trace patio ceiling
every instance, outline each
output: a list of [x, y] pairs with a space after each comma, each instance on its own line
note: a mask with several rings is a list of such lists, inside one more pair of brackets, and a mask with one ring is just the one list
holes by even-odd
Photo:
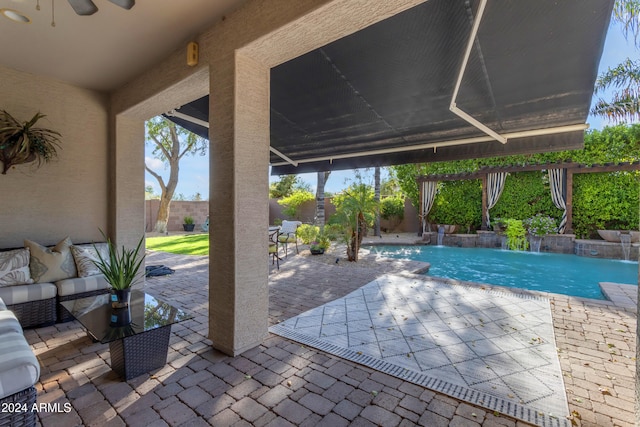
[[[498, 0], [430, 0], [407, 11], [271, 69], [271, 166], [274, 175], [495, 156], [581, 148], [598, 67], [614, 0], [548, 0], [526, 1]], [[208, 96], [180, 108], [177, 112], [203, 120], [198, 124], [174, 116], [170, 119], [207, 138]]]

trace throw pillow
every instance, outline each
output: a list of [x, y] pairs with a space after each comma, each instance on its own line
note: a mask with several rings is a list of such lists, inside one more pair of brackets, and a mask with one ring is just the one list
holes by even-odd
[[2, 252], [0, 252], [0, 287], [33, 283], [30, 273], [29, 266], [29, 249], [25, 248]]
[[71, 246], [71, 251], [77, 267], [78, 277], [86, 277], [101, 274], [99, 268], [95, 265], [95, 261], [99, 261], [98, 250], [102, 259], [108, 262], [109, 258], [108, 245], [105, 243], [96, 243], [94, 249], [94, 245], [75, 245]]
[[76, 277], [77, 273], [75, 263], [70, 248], [72, 245], [71, 239], [68, 236], [53, 247], [47, 248], [37, 243], [25, 239], [25, 245], [30, 251], [30, 271], [32, 279], [37, 283], [46, 283]]

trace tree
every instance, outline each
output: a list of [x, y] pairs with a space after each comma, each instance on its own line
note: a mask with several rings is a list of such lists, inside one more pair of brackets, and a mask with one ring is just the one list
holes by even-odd
[[[614, 89], [610, 100], [599, 98], [591, 112], [595, 115], [607, 118], [614, 122], [621, 122], [627, 120], [640, 119], [640, 61], [627, 58], [624, 62], [602, 73], [596, 82], [595, 89], [596, 94], [608, 89]], [[636, 47], [640, 47], [640, 0], [616, 0], [613, 11], [612, 20], [622, 25], [625, 38], [633, 37]]]
[[154, 171], [145, 163], [145, 168], [158, 182], [161, 188], [160, 203], [155, 228], [156, 232], [165, 233], [167, 229], [167, 222], [169, 217], [171, 200], [174, 199], [174, 194], [179, 180], [179, 162], [186, 154], [193, 155], [198, 154], [205, 155], [208, 146], [206, 140], [178, 126], [164, 117], [158, 116], [146, 122], [147, 138], [145, 142], [153, 147], [153, 154], [155, 158], [161, 160], [170, 171], [169, 177], [167, 181], [158, 173]]
[[311, 191], [311, 185], [305, 182], [296, 175], [281, 175], [278, 181], [272, 182], [269, 189], [269, 198], [281, 198], [290, 196], [295, 190]]
[[333, 201], [336, 206], [335, 220], [344, 227], [344, 236], [347, 247], [347, 259], [354, 262], [358, 260], [358, 253], [363, 237], [366, 233], [367, 225], [372, 223], [378, 205], [374, 202], [374, 192], [371, 186], [364, 184], [361, 180], [353, 184], [341, 194], [334, 197]]
[[323, 172], [317, 172], [316, 202], [315, 219], [315, 223], [320, 229], [322, 231], [325, 224], [325, 186], [326, 182], [330, 175], [331, 171], [327, 171]]

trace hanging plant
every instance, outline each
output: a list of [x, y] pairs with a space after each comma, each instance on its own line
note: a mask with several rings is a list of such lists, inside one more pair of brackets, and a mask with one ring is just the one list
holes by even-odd
[[39, 112], [35, 114], [31, 120], [21, 123], [12, 116], [7, 111], [3, 110], [0, 113], [0, 160], [3, 164], [2, 174], [6, 174], [9, 169], [15, 165], [36, 162], [38, 167], [57, 156], [57, 150], [60, 146], [59, 138], [61, 135], [56, 131], [43, 128], [34, 128], [36, 122], [46, 116]]

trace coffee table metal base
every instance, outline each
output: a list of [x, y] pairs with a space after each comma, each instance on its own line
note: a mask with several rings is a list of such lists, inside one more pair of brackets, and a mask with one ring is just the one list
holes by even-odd
[[112, 370], [128, 380], [153, 370], [161, 368], [166, 364], [171, 325], [167, 325], [153, 330], [114, 341], [109, 343]]

